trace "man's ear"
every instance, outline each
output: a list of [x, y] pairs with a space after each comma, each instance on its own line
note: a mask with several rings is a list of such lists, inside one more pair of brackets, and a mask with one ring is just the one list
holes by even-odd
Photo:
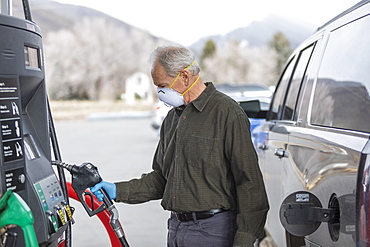
[[189, 85], [191, 73], [187, 70], [182, 70], [180, 73], [180, 78], [184, 81], [184, 85], [187, 86]]

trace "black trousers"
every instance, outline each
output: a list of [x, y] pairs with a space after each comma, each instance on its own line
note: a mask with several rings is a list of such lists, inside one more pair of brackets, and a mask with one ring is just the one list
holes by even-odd
[[235, 234], [237, 229], [236, 220], [236, 211], [224, 211], [226, 212], [219, 213], [210, 218], [185, 222], [179, 222], [172, 213], [168, 223], [168, 228], [167, 247], [232, 247]]

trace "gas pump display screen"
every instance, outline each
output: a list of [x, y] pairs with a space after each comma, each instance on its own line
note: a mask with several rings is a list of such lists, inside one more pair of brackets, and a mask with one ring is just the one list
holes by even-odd
[[41, 69], [40, 64], [41, 66], [39, 55], [39, 51], [38, 49], [26, 46], [24, 48], [25, 60], [25, 64], [26, 68]]

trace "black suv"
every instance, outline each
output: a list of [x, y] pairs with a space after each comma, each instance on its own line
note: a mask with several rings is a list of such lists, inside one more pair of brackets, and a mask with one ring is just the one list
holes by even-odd
[[[259, 156], [260, 167], [264, 175], [265, 182], [271, 208], [268, 215], [266, 230], [278, 246], [324, 246], [370, 246], [370, 110], [370, 1], [362, 1], [330, 21], [299, 46], [289, 59], [277, 85], [270, 108], [267, 113], [265, 123], [255, 129], [252, 133], [258, 141], [257, 148]], [[254, 101], [242, 104], [250, 117], [261, 117], [262, 113]]]

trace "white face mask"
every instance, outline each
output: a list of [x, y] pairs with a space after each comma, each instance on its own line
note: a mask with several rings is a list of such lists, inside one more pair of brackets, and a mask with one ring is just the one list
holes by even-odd
[[182, 105], [184, 105], [184, 100], [182, 94], [179, 93], [173, 89], [168, 87], [164, 87], [166, 88], [157, 88], [158, 98], [165, 103], [174, 107], [178, 107]]
[[[158, 98], [165, 103], [174, 107], [178, 107], [185, 104], [183, 96], [185, 94], [192, 88], [199, 79], [200, 75], [198, 77], [193, 83], [185, 92], [181, 93], [180, 93], [176, 91], [172, 88], [175, 83], [179, 77], [181, 72], [179, 73], [178, 73], [176, 77], [170, 86], [171, 87], [157, 88]], [[184, 69], [185, 70], [186, 70], [192, 66], [195, 62], [194, 60], [189, 66]]]

